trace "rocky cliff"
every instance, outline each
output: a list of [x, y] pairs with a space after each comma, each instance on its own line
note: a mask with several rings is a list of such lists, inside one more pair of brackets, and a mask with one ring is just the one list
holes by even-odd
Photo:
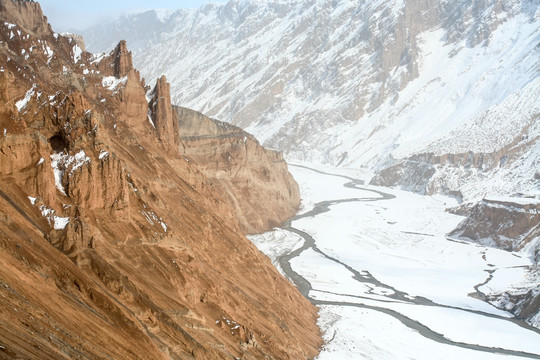
[[[498, 196], [522, 199], [540, 197], [540, 46], [540, 8], [537, 1], [525, 0], [427, 0], [363, 1], [327, 0], [283, 1], [232, 0], [222, 4], [207, 4], [198, 9], [161, 13], [153, 11], [122, 17], [111, 24], [87, 31], [91, 48], [110, 46], [109, 34], [124, 32], [136, 46], [133, 58], [148, 78], [157, 78], [163, 73], [173, 80], [172, 95], [176, 102], [243, 127], [257, 135], [262, 143], [284, 151], [288, 157], [300, 160], [366, 168], [375, 174], [372, 184], [398, 187], [424, 194], [443, 193], [477, 205], [467, 226], [471, 238], [500, 239], [491, 243], [509, 249], [519, 249], [525, 233], [534, 230], [535, 222], [524, 221], [516, 207], [503, 206], [496, 209], [482, 198]], [[499, 224], [498, 220], [516, 222], [516, 227]], [[158, 62], [148, 55], [161, 53]]]
[[[321, 343], [316, 323], [316, 309], [282, 278], [269, 261], [241, 233], [237, 206], [229, 196], [221, 196], [221, 187], [185, 155], [186, 143], [181, 149], [176, 111], [171, 108], [167, 82], [162, 78], [151, 92], [133, 67], [130, 53], [122, 41], [109, 55], [95, 56], [84, 51], [75, 41], [52, 32], [36, 2], [0, 0], [0, 198], [0, 357], [58, 359], [86, 358], [147, 359], [312, 359]], [[252, 190], [263, 183], [252, 181]], [[277, 168], [283, 170], [284, 164], [278, 162]]]
[[[372, 184], [384, 186], [398, 186], [405, 189], [425, 194], [445, 193], [458, 196], [466, 200], [476, 199], [487, 196], [501, 195], [505, 196], [524, 193], [534, 197], [540, 188], [540, 179], [537, 175], [538, 169], [537, 158], [540, 151], [540, 130], [539, 115], [535, 114], [526, 123], [519, 125], [520, 118], [508, 118], [503, 111], [494, 114], [487, 114], [466, 128], [456, 132], [451, 138], [432, 144], [429, 152], [418, 153], [401, 159], [390, 159], [392, 164], [380, 170], [371, 181]], [[488, 115], [493, 117], [489, 119], [499, 124], [504, 123], [504, 133], [496, 126], [492, 128], [484, 128]], [[472, 139], [477, 139], [474, 144], [470, 144]], [[524, 100], [515, 98], [518, 102]]]
[[241, 230], [248, 233], [258, 233], [276, 226], [283, 220], [292, 216], [296, 213], [300, 201], [299, 188], [287, 170], [287, 165], [281, 153], [263, 148], [254, 137], [237, 127], [229, 124], [210, 119], [201, 114], [189, 109], [177, 107], [182, 145], [182, 151], [185, 157], [194, 162], [201, 171], [212, 181], [216, 184], [222, 194], [233, 203], [236, 217], [240, 219]]
[[9, 19], [10, 23], [16, 24], [22, 28], [26, 32], [38, 37], [45, 36], [51, 32], [51, 28], [47, 21], [47, 18], [43, 16], [40, 5], [34, 1], [27, 0], [29, 1], [20, 1], [19, 3], [4, 1], [0, 4], [0, 17], [3, 19]]
[[[468, 239], [489, 246], [501, 248], [510, 251], [519, 251], [528, 246], [535, 246], [534, 242], [540, 235], [540, 203], [534, 199], [526, 199], [511, 198], [507, 199], [485, 199], [475, 204], [469, 209], [465, 211], [466, 219], [454, 230], [448, 236]], [[459, 208], [450, 211], [459, 212]]]
[[540, 288], [537, 286], [540, 281], [540, 269], [537, 263], [536, 267], [529, 272], [523, 282], [523, 286], [514, 288], [506, 292], [500, 293], [494, 293], [487, 297], [487, 300], [497, 307], [515, 314], [518, 318], [526, 320], [531, 325], [540, 328]]

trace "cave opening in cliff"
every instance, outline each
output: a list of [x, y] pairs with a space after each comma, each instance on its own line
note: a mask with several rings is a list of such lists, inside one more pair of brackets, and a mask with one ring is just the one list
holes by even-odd
[[65, 139], [62, 135], [61, 133], [57, 133], [49, 139], [49, 142], [52, 148], [54, 153], [59, 153], [64, 151], [67, 147], [67, 143]]

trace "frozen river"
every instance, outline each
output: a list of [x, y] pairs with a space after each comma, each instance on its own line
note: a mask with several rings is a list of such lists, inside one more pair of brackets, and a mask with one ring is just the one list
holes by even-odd
[[337, 169], [324, 171], [297, 165], [289, 168], [300, 185], [303, 204], [300, 213], [280, 229], [250, 238], [321, 312], [319, 322], [325, 342], [318, 360], [373, 359], [540, 359], [540, 331], [483, 301], [485, 293], [501, 290], [520, 282], [531, 262], [527, 256], [448, 239], [444, 236], [464, 218], [443, 211], [454, 204], [450, 198], [422, 196], [398, 190], [365, 186], [352, 175]]

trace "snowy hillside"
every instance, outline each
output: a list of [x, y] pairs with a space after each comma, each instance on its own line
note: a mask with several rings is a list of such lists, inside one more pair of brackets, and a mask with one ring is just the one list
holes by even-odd
[[[534, 175], [539, 168], [540, 60], [540, 9], [535, 0], [464, 1], [460, 0], [376, 0], [360, 2], [347, 0], [271, 1], [233, 0], [225, 4], [208, 4], [197, 10], [183, 10], [175, 12], [149, 12], [122, 18], [115, 23], [83, 34], [91, 50], [101, 50], [122, 35], [134, 51], [135, 62], [149, 81], [164, 73], [170, 81], [174, 103], [196, 109], [208, 115], [239, 125], [252, 133], [266, 145], [284, 151], [290, 159], [369, 168], [375, 172], [420, 154], [435, 176], [425, 180], [424, 187], [431, 191], [460, 191], [468, 198], [484, 196], [488, 193], [508, 195], [518, 192], [535, 193], [539, 187]], [[439, 163], [432, 156], [470, 154], [492, 160], [473, 170], [451, 162]], [[509, 150], [513, 156], [501, 163], [501, 154]], [[498, 180], [486, 185], [485, 178]]]

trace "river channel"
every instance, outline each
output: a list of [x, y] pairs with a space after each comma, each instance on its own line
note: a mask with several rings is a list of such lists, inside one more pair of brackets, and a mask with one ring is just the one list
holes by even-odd
[[[432, 329], [425, 324], [393, 309], [386, 307], [384, 303], [396, 303], [458, 310], [473, 313], [479, 316], [511, 323], [520, 327], [524, 330], [540, 335], [540, 331], [524, 322], [515, 318], [469, 308], [463, 308], [446, 304], [442, 304], [425, 297], [412, 295], [391, 285], [384, 283], [371, 274], [370, 269], [358, 269], [323, 251], [318, 245], [317, 240], [307, 231], [294, 227], [294, 222], [307, 218], [315, 218], [342, 204], [361, 202], [383, 202], [396, 198], [396, 195], [365, 186], [361, 180], [348, 176], [330, 173], [300, 165], [290, 165], [299, 168], [321, 175], [341, 178], [345, 180], [343, 186], [350, 189], [360, 190], [363, 196], [317, 202], [312, 209], [292, 218], [281, 227], [285, 231], [296, 234], [303, 239], [303, 243], [299, 248], [276, 257], [278, 264], [289, 279], [294, 283], [301, 293], [315, 305], [324, 306], [352, 307], [380, 312], [392, 317], [408, 328], [413, 330], [430, 341], [461, 348], [486, 353], [534, 359], [540, 359], [539, 354], [500, 347], [487, 346], [459, 341], [455, 341], [444, 335]], [[380, 289], [384, 289], [385, 299], [379, 299], [375, 305], [372, 301], [367, 305], [360, 300], [374, 300], [370, 293], [358, 295], [334, 293], [340, 300], [328, 300], [317, 298], [312, 295], [313, 290], [324, 292], [324, 290], [315, 290], [309, 280], [293, 269], [292, 262], [308, 250], [315, 252], [328, 261], [347, 270], [354, 281], [370, 287], [379, 289], [377, 295], [381, 293]], [[476, 286], [476, 290], [479, 297], [484, 296]], [[345, 301], [343, 297], [350, 299], [357, 299], [360, 301]]]

